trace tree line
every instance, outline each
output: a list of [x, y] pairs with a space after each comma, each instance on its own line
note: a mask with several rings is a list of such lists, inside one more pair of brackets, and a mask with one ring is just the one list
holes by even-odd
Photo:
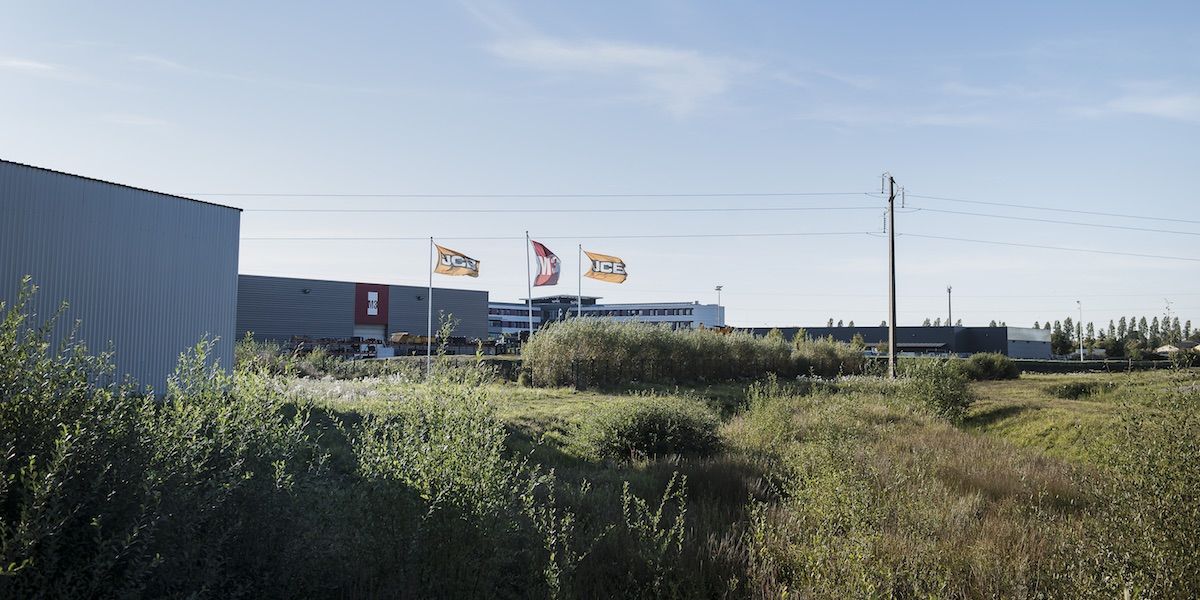
[[1069, 316], [1062, 320], [1042, 323], [1035, 321], [1033, 327], [1051, 331], [1051, 349], [1054, 354], [1068, 354], [1078, 351], [1081, 335], [1084, 348], [1089, 351], [1104, 350], [1107, 357], [1127, 357], [1136, 360], [1160, 347], [1187, 340], [1200, 341], [1200, 330], [1193, 329], [1191, 320], [1181, 322], [1178, 316], [1165, 315], [1161, 318], [1154, 316], [1150, 318], [1133, 316], [1110, 320], [1106, 326], [1089, 321], [1082, 328]]

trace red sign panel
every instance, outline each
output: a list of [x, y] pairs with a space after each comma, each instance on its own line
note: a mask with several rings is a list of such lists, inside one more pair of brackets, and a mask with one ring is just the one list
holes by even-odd
[[355, 324], [381, 324], [386, 325], [388, 321], [388, 296], [389, 286], [385, 285], [358, 283], [356, 287], [355, 298]]

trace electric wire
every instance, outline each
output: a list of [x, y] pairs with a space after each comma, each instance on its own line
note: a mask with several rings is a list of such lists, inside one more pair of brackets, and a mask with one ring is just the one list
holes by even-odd
[[851, 196], [872, 195], [872, 192], [720, 192], [716, 193], [578, 193], [556, 194], [431, 194], [409, 193], [191, 193], [184, 196], [234, 197], [283, 197], [306, 198], [390, 198], [413, 199], [505, 199], [612, 198], [715, 198], [738, 197], [794, 197], [817, 196]]
[[[748, 238], [822, 236], [866, 235], [878, 232], [856, 231], [844, 231], [840, 232], [806, 232], [744, 233], [680, 234], [654, 234], [539, 236], [538, 240], [584, 240], [607, 239], [660, 239], [723, 238]], [[241, 237], [242, 241], [428, 241], [430, 237], [396, 236], [281, 236], [277, 237]], [[435, 240], [476, 241], [508, 241], [525, 240], [524, 236], [433, 236]]]
[[1200, 220], [1195, 220], [1175, 218], [1105, 212], [1076, 209], [1068, 209], [1022, 204], [973, 200], [926, 195], [908, 193], [908, 197], [932, 200], [975, 204], [1058, 212], [1110, 217], [1196, 224], [1200, 224]]
[[910, 233], [897, 233], [897, 236], [901, 236], [930, 239], [967, 242], [998, 245], [1077, 252], [1149, 258], [1200, 262], [1200, 258], [1135, 253], [1066, 247], [984, 240]]
[[823, 206], [821, 207], [722, 207], [700, 208], [518, 208], [471, 208], [467, 209], [435, 208], [405, 209], [381, 208], [354, 208], [350, 209], [332, 208], [276, 208], [258, 209], [244, 208], [243, 212], [294, 213], [490, 213], [524, 213], [528, 214], [549, 213], [706, 213], [729, 212], [778, 212], [860, 210], [879, 210], [878, 206]]
[[1003, 219], [1068, 225], [1147, 232], [1181, 235], [1200, 236], [1200, 232], [1196, 232], [1127, 226], [1090, 223], [1009, 215], [1004, 215], [930, 208], [926, 207], [918, 207], [910, 212], [927, 212]]

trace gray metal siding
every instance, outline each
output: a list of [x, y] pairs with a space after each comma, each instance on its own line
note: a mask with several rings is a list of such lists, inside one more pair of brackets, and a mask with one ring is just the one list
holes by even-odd
[[305, 336], [315, 338], [345, 338], [353, 335], [355, 283], [276, 277], [240, 275], [238, 279], [237, 322], [237, 334], [239, 338], [249, 331], [258, 339], [287, 342], [294, 336]]
[[1028, 340], [1008, 340], [1007, 355], [1013, 358], [1032, 359], [1052, 359], [1051, 344], [1048, 342]]
[[[434, 288], [433, 300], [434, 328], [438, 327], [439, 314], [451, 315], [459, 323], [451, 335], [483, 339], [488, 338], [488, 293], [484, 291]], [[413, 286], [389, 286], [389, 332], [406, 332], [422, 336], [426, 333], [428, 311], [427, 298], [428, 288]]]
[[44, 322], [64, 301], [70, 304], [54, 333], [59, 340], [79, 320], [77, 335], [96, 352], [113, 348], [118, 372], [132, 375], [141, 383], [161, 391], [180, 354], [206, 336], [220, 337], [215, 353], [222, 365], [232, 365], [237, 285], [238, 245], [240, 214], [238, 210], [0, 160], [0, 300], [10, 303], [17, 297], [21, 276], [28, 274], [39, 288], [30, 308], [37, 314], [36, 322]]
[[[237, 324], [238, 337], [251, 330], [257, 339], [285, 342], [298, 335], [316, 338], [345, 338], [353, 335], [355, 283], [348, 282], [246, 275], [242, 274], [239, 278]], [[440, 310], [460, 321], [453, 334], [472, 338], [487, 338], [487, 292], [480, 291], [434, 288], [434, 308], [435, 322]], [[427, 288], [423, 287], [389, 285], [388, 320], [387, 333], [406, 332], [416, 335], [425, 335], [427, 327]]]

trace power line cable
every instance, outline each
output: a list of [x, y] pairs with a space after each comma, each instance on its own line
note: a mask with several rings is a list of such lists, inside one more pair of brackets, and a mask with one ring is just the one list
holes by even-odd
[[910, 237], [989, 244], [1042, 249], [1101, 254], [1162, 259], [1179, 260], [1195, 262], [1200, 262], [1200, 258], [1146, 254], [1076, 248], [1009, 242], [983, 240], [909, 233], [901, 233], [897, 235]]
[[836, 196], [854, 196], [871, 195], [871, 192], [731, 192], [727, 193], [578, 193], [556, 194], [430, 194], [408, 193], [191, 193], [184, 196], [237, 197], [283, 197], [306, 198], [390, 198], [413, 199], [521, 199], [594, 198], [680, 198], [775, 197]]
[[462, 209], [431, 208], [413, 209], [368, 208], [364, 209], [316, 208], [243, 209], [244, 212], [297, 213], [521, 213], [679, 213], [732, 212], [771, 212], [861, 210], [878, 210], [878, 206], [825, 206], [821, 207], [724, 207], [702, 208], [544, 208], [528, 209], [496, 208]]
[[1126, 226], [1089, 223], [1051, 219], [982, 213], [976, 213], [965, 211], [959, 211], [921, 207], [915, 209], [911, 212], [927, 212], [958, 215], [983, 217], [1025, 221], [1103, 228], [1182, 235], [1200, 236], [1200, 232], [1195, 232]]
[[1193, 220], [1176, 218], [1156, 217], [1141, 215], [1114, 213], [1073, 209], [1069, 209], [1011, 203], [971, 200], [928, 195], [910, 194], [914, 198], [943, 201], [996, 206], [1068, 213], [1121, 218], [1200, 224], [1200, 220]]
[[[866, 235], [877, 232], [855, 231], [843, 232], [797, 232], [775, 233], [725, 233], [703, 234], [640, 234], [616, 235], [539, 236], [538, 239], [555, 240], [632, 239], [678, 239], [689, 238], [788, 237], [817, 236]], [[279, 237], [241, 237], [245, 241], [427, 241], [430, 237], [352, 236], [334, 236], [318, 237], [296, 236], [281, 236]], [[524, 240], [524, 236], [433, 236], [439, 240], [498, 241], [509, 241]]]

